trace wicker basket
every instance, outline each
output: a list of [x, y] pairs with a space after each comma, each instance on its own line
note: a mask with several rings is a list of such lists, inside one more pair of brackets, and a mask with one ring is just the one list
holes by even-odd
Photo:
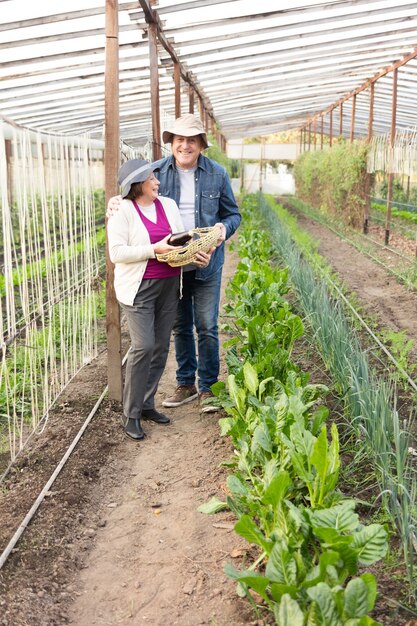
[[192, 264], [196, 253], [201, 252], [208, 252], [211, 248], [215, 246], [221, 234], [221, 229], [217, 226], [200, 228], [191, 229], [189, 232], [193, 234], [193, 238], [183, 246], [166, 253], [156, 254], [156, 258], [160, 261], [168, 263], [170, 266], [174, 267]]

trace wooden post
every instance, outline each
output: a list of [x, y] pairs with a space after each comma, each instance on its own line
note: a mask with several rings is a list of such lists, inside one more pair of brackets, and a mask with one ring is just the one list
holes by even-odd
[[368, 138], [367, 136], [368, 144], [371, 140], [373, 135], [373, 129], [374, 107], [374, 98], [375, 86], [375, 82], [372, 82], [370, 86], [370, 102], [369, 107], [368, 130]]
[[355, 124], [356, 103], [356, 99], [357, 95], [355, 94], [353, 95], [352, 108], [351, 120], [350, 137], [350, 143], [353, 143], [354, 138]]
[[316, 121], [316, 117], [314, 117], [313, 122], [314, 141], [314, 151], [316, 151], [317, 145], [317, 134]]
[[11, 206], [14, 200], [14, 182], [13, 177], [12, 154], [12, 144], [11, 140], [5, 139], [5, 153], [6, 157], [7, 179], [7, 192], [9, 205]]
[[311, 147], [311, 121], [309, 121], [308, 126], [308, 151], [310, 151]]
[[159, 84], [158, 59], [157, 42], [157, 25], [154, 23], [148, 23], [149, 43], [149, 54], [150, 74], [151, 96], [152, 126], [152, 134], [153, 160], [156, 161], [162, 157], [161, 144], [160, 117]]
[[339, 126], [339, 136], [342, 137], [343, 135], [343, 103], [340, 103], [339, 109], [340, 113]]
[[[106, 42], [105, 65], [105, 188], [106, 207], [110, 197], [118, 195], [117, 175], [119, 164], [119, 95], [118, 54], [119, 45], [118, 38], [118, 0], [106, 0]], [[122, 402], [121, 336], [120, 323], [120, 311], [114, 290], [114, 267], [110, 260], [107, 242], [106, 247], [106, 318], [107, 340], [107, 363], [109, 398], [118, 402]]]
[[329, 142], [330, 148], [332, 147], [333, 139], [333, 107], [330, 111], [330, 115], [329, 126], [330, 124], [329, 133]]
[[259, 164], [260, 170], [259, 186], [259, 190], [262, 194], [263, 188], [263, 171], [264, 155], [264, 151], [265, 139], [262, 135], [261, 139], [260, 154], [260, 166]]
[[181, 81], [180, 66], [178, 62], [174, 61], [174, 76], [175, 98], [175, 118], [180, 117], [181, 115]]
[[189, 113], [194, 114], [194, 90], [191, 84], [189, 84]]
[[[366, 179], [366, 197], [364, 217], [363, 232], [364, 234], [368, 234], [369, 230], [369, 221], [371, 202], [370, 194], [371, 190], [371, 174], [367, 172]], [[372, 139], [373, 131], [374, 102], [374, 96], [375, 82], [372, 82], [370, 86], [370, 99], [369, 106], [368, 129], [367, 142], [370, 143]]]
[[198, 100], [199, 104], [199, 113], [201, 122], [204, 123], [204, 106], [201, 98], [200, 95]]
[[[390, 144], [391, 148], [390, 159], [390, 170], [393, 169], [393, 152], [395, 140], [396, 128], [396, 119], [397, 97], [398, 68], [395, 68], [393, 74], [392, 106], [391, 117]], [[387, 208], [386, 216], [385, 237], [385, 245], [388, 245], [390, 234], [391, 212], [392, 193], [394, 177], [394, 173], [391, 171], [388, 174]]]
[[321, 121], [320, 138], [320, 149], [323, 150], [323, 132], [324, 122], [323, 115], [321, 115]]

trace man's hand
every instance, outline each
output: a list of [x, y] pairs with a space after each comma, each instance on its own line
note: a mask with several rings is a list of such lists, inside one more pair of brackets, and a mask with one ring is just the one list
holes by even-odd
[[221, 223], [216, 223], [214, 226], [218, 227], [220, 229], [221, 233], [218, 240], [216, 244], [216, 247], [218, 247], [225, 241], [226, 237], [226, 228], [223, 223], [219, 222]]
[[122, 201], [122, 196], [118, 195], [118, 196], [111, 197], [108, 203], [106, 214], [106, 217], [109, 218], [116, 212], [120, 209], [120, 205]]
[[195, 265], [200, 268], [204, 268], [208, 266], [210, 262], [212, 254], [216, 247], [212, 247], [207, 253], [201, 252], [197, 252], [192, 262]]

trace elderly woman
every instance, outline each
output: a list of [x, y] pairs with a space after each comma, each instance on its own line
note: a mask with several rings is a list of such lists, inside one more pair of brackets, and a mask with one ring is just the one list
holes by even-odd
[[[170, 336], [176, 315], [179, 295], [180, 269], [156, 260], [156, 254], [168, 252], [175, 248], [167, 243], [171, 234], [185, 230], [175, 201], [169, 198], [158, 198], [159, 181], [154, 174], [155, 166], [144, 160], [134, 159], [124, 163], [119, 171], [118, 180], [121, 187], [123, 200], [120, 209], [108, 219], [108, 238], [110, 259], [115, 265], [114, 285], [117, 298], [127, 318], [131, 342], [131, 347], [127, 361], [123, 398], [124, 430], [127, 436], [136, 441], [145, 438], [140, 420], [145, 419], [161, 424], [169, 424], [170, 419], [155, 409], [154, 400], [157, 387], [165, 366], [168, 353]], [[199, 253], [195, 263], [200, 267], [206, 267], [211, 259], [209, 254]]]

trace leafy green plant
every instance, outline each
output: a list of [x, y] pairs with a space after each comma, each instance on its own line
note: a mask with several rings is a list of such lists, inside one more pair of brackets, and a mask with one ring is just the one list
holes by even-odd
[[344, 142], [329, 149], [304, 152], [297, 160], [294, 166], [294, 174], [298, 197], [323, 212], [341, 218], [344, 222], [353, 226], [360, 226], [363, 221], [363, 211], [366, 204], [366, 162], [368, 147], [365, 141], [356, 141], [352, 143]]
[[[320, 403], [328, 388], [308, 383], [308, 374], [300, 372], [288, 358], [285, 367], [274, 368], [264, 346], [290, 354], [295, 341], [303, 333], [303, 326], [283, 297], [288, 290], [287, 275], [275, 268], [272, 272], [259, 252], [256, 236], [250, 235], [258, 254], [245, 245], [245, 255], [228, 290], [231, 300], [227, 306], [227, 329], [233, 337], [229, 341], [229, 375], [226, 383], [220, 382], [212, 387], [227, 415], [220, 421], [221, 433], [232, 438], [234, 453], [228, 465], [232, 471], [227, 480], [228, 494], [225, 502], [214, 499], [198, 509], [211, 514], [227, 506], [236, 514], [235, 532], [259, 548], [260, 555], [248, 569], [240, 571], [227, 564], [225, 572], [238, 583], [238, 592], [256, 605], [256, 593], [273, 614], [277, 624], [342, 625], [377, 624], [368, 615], [374, 605], [376, 594], [375, 578], [369, 573], [355, 578], [360, 567], [371, 565], [384, 556], [387, 548], [387, 532], [381, 524], [363, 526], [354, 510], [355, 502], [344, 497], [337, 487], [340, 464], [337, 425], [325, 426], [330, 412]], [[265, 245], [263, 249], [270, 259], [270, 251]]]

